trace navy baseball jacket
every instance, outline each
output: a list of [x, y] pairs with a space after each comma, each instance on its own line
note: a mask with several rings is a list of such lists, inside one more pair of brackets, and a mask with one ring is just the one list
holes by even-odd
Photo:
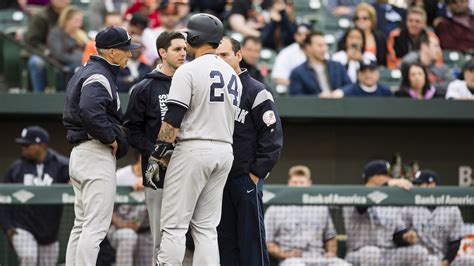
[[245, 68], [239, 76], [243, 85], [243, 89], [240, 106], [237, 111], [235, 119], [235, 125], [233, 137], [233, 143], [234, 161], [228, 177], [233, 178], [251, 173], [261, 178], [266, 177], [279, 159], [283, 143], [283, 135], [281, 122], [274, 103], [272, 95], [266, 90], [264, 85], [253, 78], [249, 74]]
[[116, 155], [118, 159], [126, 154], [128, 147], [126, 136], [121, 127], [123, 116], [118, 95], [118, 90], [116, 84], [116, 79], [120, 66], [111, 64], [101, 57], [96, 55], [92, 55], [87, 63], [76, 72], [69, 82], [67, 88], [63, 116], [63, 123], [67, 131], [67, 139], [70, 143], [75, 144], [88, 139], [96, 139], [105, 144], [109, 144], [117, 140], [119, 147]]
[[[157, 70], [155, 70], [145, 75], [144, 79], [133, 87], [125, 116], [125, 127], [130, 131], [130, 145], [141, 153], [142, 157], [142, 174], [144, 177], [147, 167], [148, 159], [152, 151], [158, 135], [161, 126], [161, 122], [167, 110], [166, 104], [172, 77], [168, 76]], [[158, 187], [162, 189], [165, 173], [160, 167], [160, 181]]]
[[[39, 244], [44, 245], [51, 244], [57, 240], [58, 232], [63, 208], [62, 205], [0, 205], [0, 225], [5, 232], [10, 228], [21, 228], [31, 233]], [[22, 158], [15, 161], [10, 167], [5, 177], [4, 183], [13, 183], [22, 184], [30, 186], [50, 186], [54, 183], [67, 183], [69, 179], [68, 164], [68, 159], [59, 154], [52, 149], [48, 149], [47, 155], [43, 165], [43, 174], [39, 176], [36, 162]]]
[[[317, 95], [322, 92], [320, 86], [319, 88], [318, 78], [315, 71], [308, 61], [307, 61], [295, 68], [291, 73], [290, 77], [289, 94], [292, 95]], [[344, 66], [338, 62], [327, 60], [325, 66], [326, 64], [326, 72], [329, 83], [333, 90], [341, 88], [352, 83], [347, 74], [346, 70]]]

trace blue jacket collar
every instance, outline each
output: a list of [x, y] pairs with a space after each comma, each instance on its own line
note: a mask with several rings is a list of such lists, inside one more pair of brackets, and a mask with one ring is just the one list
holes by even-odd
[[104, 58], [98, 55], [91, 55], [90, 57], [90, 61], [96, 62], [99, 63], [104, 66], [111, 72], [115, 78], [120, 70], [120, 65], [114, 64], [111, 63]]

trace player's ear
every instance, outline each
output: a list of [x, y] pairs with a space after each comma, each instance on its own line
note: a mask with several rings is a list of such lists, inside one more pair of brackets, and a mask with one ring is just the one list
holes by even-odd
[[238, 50], [240, 51], [237, 51], [236, 55], [238, 59], [239, 64], [241, 62], [243, 57], [242, 54], [242, 50]]
[[163, 60], [165, 59], [166, 51], [164, 48], [160, 48], [158, 51], [159, 55]]

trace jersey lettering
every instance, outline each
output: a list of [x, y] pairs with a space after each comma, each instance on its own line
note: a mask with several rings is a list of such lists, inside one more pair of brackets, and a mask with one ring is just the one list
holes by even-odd
[[238, 108], [240, 107], [235, 107], [235, 121], [244, 124], [245, 122], [246, 115], [250, 112], [243, 109]]
[[[210, 87], [210, 102], [224, 102], [224, 91], [223, 91], [225, 84], [224, 79], [222, 73], [216, 70], [212, 70], [210, 73], [210, 78], [215, 79], [213, 78], [218, 78], [218, 80], [213, 82]], [[233, 105], [236, 106], [238, 105], [238, 98], [239, 94], [237, 88], [237, 83], [236, 79], [237, 79], [235, 75], [232, 75], [230, 81], [227, 86], [227, 92], [233, 96]]]
[[167, 94], [163, 94], [159, 95], [159, 100], [161, 115], [161, 119], [162, 121], [168, 109], [167, 104], [166, 106], [167, 100]]

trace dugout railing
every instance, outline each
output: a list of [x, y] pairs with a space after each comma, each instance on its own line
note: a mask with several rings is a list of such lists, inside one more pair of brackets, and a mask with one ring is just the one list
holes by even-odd
[[[320, 185], [309, 187], [289, 187], [281, 185], [265, 185], [263, 198], [266, 210], [269, 206], [290, 205], [302, 206], [312, 205], [328, 206], [337, 233], [338, 257], [344, 257], [346, 250], [346, 236], [342, 214], [343, 206], [456, 206], [460, 209], [464, 224], [463, 235], [474, 233], [474, 188], [466, 187], [443, 186], [435, 188], [413, 188], [409, 191], [398, 188], [382, 187], [370, 188], [361, 186], [343, 185], [334, 186]], [[9, 184], [1, 184], [0, 189], [0, 206], [17, 205], [59, 204], [64, 206], [59, 235], [60, 249], [59, 264], [64, 263], [65, 252], [69, 233], [73, 223], [74, 215], [73, 207], [74, 195], [72, 187], [68, 185], [56, 185], [48, 187], [28, 186]], [[144, 204], [144, 193], [136, 192], [127, 187], [117, 187], [116, 204]], [[0, 265], [19, 265], [14, 250], [10, 247], [5, 239], [3, 232], [0, 236]]]

